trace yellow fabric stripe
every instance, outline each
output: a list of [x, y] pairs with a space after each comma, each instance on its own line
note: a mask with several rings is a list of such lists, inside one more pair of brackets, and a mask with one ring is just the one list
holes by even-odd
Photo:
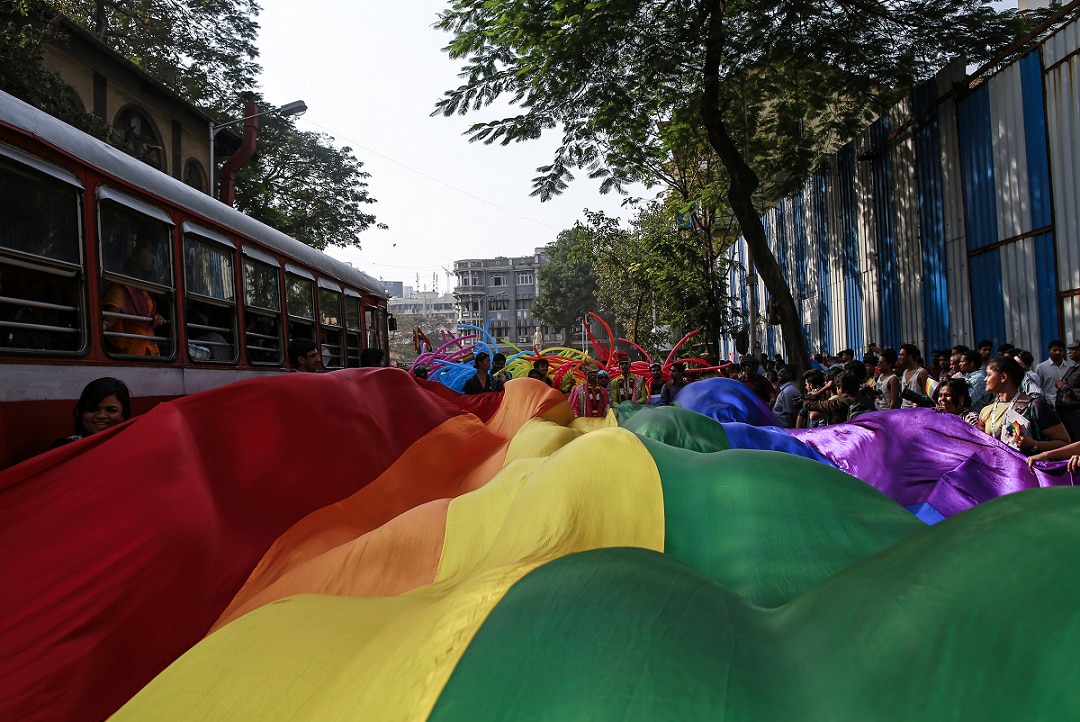
[[[513, 458], [489, 484], [452, 501], [447, 514], [447, 531], [435, 583], [396, 597], [364, 599], [307, 595], [291, 597], [257, 609], [209, 636], [155, 679], [114, 716], [114, 720], [417, 720], [426, 718], [475, 632], [512, 584], [535, 567], [559, 556], [598, 547], [637, 546], [662, 551], [664, 535], [663, 501], [659, 475], [650, 455], [632, 433], [616, 428], [604, 428], [580, 437], [546, 458]], [[520, 435], [559, 436], [550, 421], [527, 422]], [[521, 440], [520, 449], [544, 447], [548, 442]]]

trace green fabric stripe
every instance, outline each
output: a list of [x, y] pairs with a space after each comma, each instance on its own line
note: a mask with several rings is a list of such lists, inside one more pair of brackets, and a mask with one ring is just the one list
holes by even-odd
[[667, 445], [704, 453], [726, 450], [731, 447], [722, 424], [704, 415], [677, 407], [650, 407], [632, 403], [625, 403], [616, 408], [616, 419], [620, 427], [644, 437], [655, 439]]
[[729, 608], [740, 606], [739, 600], [696, 572], [663, 555], [642, 549], [618, 548], [585, 552], [556, 559], [519, 580], [490, 614], [458, 664], [429, 719], [435, 721], [497, 721], [548, 720], [601, 722], [605, 720], [702, 720], [709, 711], [724, 708], [725, 685], [718, 683], [732, 669], [732, 650], [737, 646]]
[[735, 449], [704, 455], [639, 436], [652, 455], [661, 475], [665, 508], [665, 553], [685, 562], [759, 606], [780, 606], [841, 570], [925, 529], [926, 525], [876, 489], [839, 470], [805, 458], [773, 451]]
[[669, 556], [638, 549], [602, 549], [560, 558], [532, 572], [512, 587], [484, 623], [452, 675], [429, 719], [438, 720], [728, 720], [834, 722], [934, 720], [1080, 720], [1080, 690], [1074, 682], [1080, 669], [1080, 616], [1075, 613], [1080, 577], [1072, 573], [1080, 561], [1080, 490], [1054, 487], [996, 499], [930, 528], [836, 575], [781, 609], [767, 610], [753, 606], [727, 588]]

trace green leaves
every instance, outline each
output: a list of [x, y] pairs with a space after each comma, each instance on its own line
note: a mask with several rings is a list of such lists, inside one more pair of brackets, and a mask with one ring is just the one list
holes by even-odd
[[[255, 0], [61, 0], [62, 11], [130, 61], [221, 121], [236, 118], [241, 108], [238, 90], [255, 87], [260, 70], [256, 45], [258, 5]], [[336, 148], [330, 136], [296, 131], [292, 121], [268, 114], [261, 120], [258, 157], [237, 176], [237, 206], [254, 217], [317, 248], [360, 245], [359, 234], [376, 223], [375, 217], [362, 209], [375, 201], [367, 192], [367, 174], [349, 148]], [[0, 1], [0, 19], [6, 26], [0, 41], [0, 87], [105, 140], [109, 137], [108, 125], [82, 110], [76, 95], [60, 78], [45, 71], [38, 60], [38, 47], [55, 10], [36, 0]]]
[[548, 262], [539, 270], [538, 277], [540, 292], [533, 301], [532, 315], [544, 325], [564, 329], [572, 329], [586, 313], [598, 310], [596, 299], [596, 281], [592, 272], [592, 258], [586, 237], [577, 228], [562, 231], [555, 242], [547, 246]]
[[237, 179], [237, 208], [315, 248], [361, 246], [359, 233], [377, 223], [374, 215], [364, 211], [364, 207], [377, 202], [368, 194], [366, 180], [369, 176], [348, 147], [337, 149], [328, 135], [296, 130], [290, 119], [267, 115], [260, 131], [260, 148], [267, 148], [273, 152], [261, 152], [255, 161], [242, 169]]
[[[539, 0], [454, 0], [436, 26], [453, 34], [449, 55], [465, 62], [462, 86], [447, 92], [435, 109], [446, 114], [479, 111], [500, 97], [523, 109], [520, 114], [476, 125], [466, 134], [473, 140], [504, 143], [536, 137], [547, 129], [560, 128], [563, 137], [551, 163], [538, 169], [533, 194], [545, 201], [563, 191], [580, 170], [608, 191], [628, 182], [663, 183], [681, 204], [696, 203], [704, 219], [730, 203], [772, 298], [783, 307], [784, 336], [794, 363], [806, 356], [794, 303], [761, 226], [760, 211], [799, 185], [808, 174], [903, 94], [955, 57], [985, 58], [1019, 35], [1022, 25], [1014, 12], [997, 14], [982, 0]], [[670, 314], [713, 331], [725, 325], [724, 290], [711, 282], [700, 304], [689, 295], [684, 308], [672, 303]], [[717, 257], [710, 237], [702, 242], [702, 269]], [[656, 303], [656, 277], [641, 284], [640, 294], [653, 293], [648, 303]], [[669, 236], [650, 232], [645, 235], [667, 244]], [[602, 291], [606, 304], [617, 301]]]

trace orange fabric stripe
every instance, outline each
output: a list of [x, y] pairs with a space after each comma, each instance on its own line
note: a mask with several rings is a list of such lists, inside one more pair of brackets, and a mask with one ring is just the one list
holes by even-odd
[[452, 417], [415, 442], [379, 477], [343, 501], [321, 508], [303, 518], [274, 542], [235, 597], [212, 626], [211, 632], [260, 606], [288, 596], [305, 593], [335, 594], [362, 597], [398, 594], [433, 582], [441, 551], [448, 500], [485, 485], [502, 467], [510, 441], [524, 423], [540, 415], [559, 418], [570, 414], [561, 394], [530, 378], [529, 383], [509, 382], [498, 410], [485, 424], [471, 414]]

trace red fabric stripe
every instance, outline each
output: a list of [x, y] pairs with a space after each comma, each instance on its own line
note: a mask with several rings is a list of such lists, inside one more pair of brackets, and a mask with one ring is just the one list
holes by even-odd
[[[0, 474], [0, 624], [0, 719], [92, 720], [106, 717], [208, 630], [274, 540], [304, 515], [352, 495], [382, 473], [417, 439], [463, 410], [454, 400], [421, 388], [409, 373], [393, 369], [362, 369], [323, 374], [298, 374], [243, 382], [162, 405], [115, 432], [69, 445]], [[499, 402], [493, 397], [473, 407], [493, 411]]]

